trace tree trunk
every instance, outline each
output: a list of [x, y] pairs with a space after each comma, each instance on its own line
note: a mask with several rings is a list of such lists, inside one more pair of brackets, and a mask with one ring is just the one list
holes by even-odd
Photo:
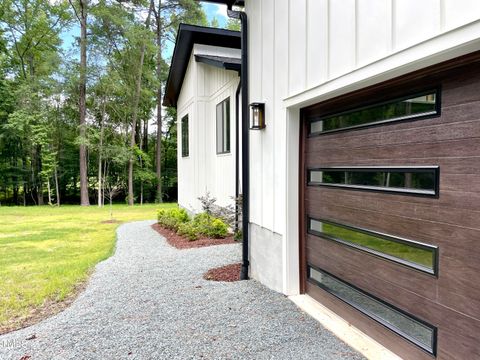
[[55, 166], [54, 173], [55, 182], [56, 194], [56, 202], [57, 206], [60, 206], [60, 191], [59, 186], [58, 175], [57, 166]]
[[103, 100], [102, 109], [102, 113], [100, 119], [100, 137], [99, 141], [98, 168], [98, 207], [102, 207], [103, 203], [102, 188], [102, 161], [103, 143], [104, 129], [103, 125], [103, 121], [105, 113], [105, 100]]
[[157, 123], [156, 146], [156, 175], [157, 179], [156, 202], [161, 203], [163, 202], [162, 185], [162, 170], [161, 172], [162, 154], [162, 94], [161, 75], [162, 53], [162, 48], [161, 44], [162, 34], [161, 5], [161, 0], [159, 0], [158, 9], [155, 16], [157, 29], [156, 34], [157, 48], [156, 71], [157, 78], [159, 82], [157, 93]]
[[[140, 99], [142, 78], [143, 72], [143, 68], [146, 46], [144, 41], [141, 46], [140, 52], [139, 71], [137, 75], [136, 84], [135, 95], [134, 99], [132, 121], [131, 131], [130, 146], [131, 154], [129, 159], [128, 170], [128, 203], [131, 207], [134, 203], [133, 175], [134, 160], [133, 153], [135, 145], [135, 140], [138, 112], [138, 108]], [[148, 30], [149, 27], [152, 8], [152, 1], [150, 7], [146, 21], [146, 27]]]
[[37, 186], [37, 201], [39, 206], [44, 205], [43, 188], [43, 183], [42, 179], [40, 175], [42, 171], [42, 167], [41, 154], [42, 149], [40, 145], [37, 146], [36, 155], [37, 159], [36, 160], [36, 172], [35, 176], [38, 181]]
[[47, 183], [48, 197], [48, 204], [51, 205], [52, 205], [52, 199], [51, 192], [50, 179], [47, 179]]
[[80, 167], [80, 184], [81, 206], [89, 206], [88, 179], [87, 150], [85, 142], [86, 132], [86, 81], [87, 59], [87, 0], [79, 0], [80, 8], [80, 25], [81, 29], [80, 46], [80, 87], [79, 91], [80, 133], [80, 140], [81, 138], [79, 155]]

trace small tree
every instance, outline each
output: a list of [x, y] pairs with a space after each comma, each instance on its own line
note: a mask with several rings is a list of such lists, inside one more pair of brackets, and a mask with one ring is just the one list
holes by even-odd
[[118, 178], [112, 181], [111, 177], [106, 181], [105, 185], [105, 189], [104, 196], [108, 199], [109, 203], [110, 216], [110, 220], [113, 221], [113, 211], [112, 204], [113, 200], [117, 195], [123, 191], [124, 187], [124, 183]]

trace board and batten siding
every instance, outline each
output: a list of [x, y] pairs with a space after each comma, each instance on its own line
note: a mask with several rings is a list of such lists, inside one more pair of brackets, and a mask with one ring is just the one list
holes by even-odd
[[[208, 193], [217, 199], [217, 205], [224, 206], [232, 204], [235, 190], [235, 95], [239, 80], [238, 72], [223, 69], [196, 62], [194, 58], [195, 54], [239, 57], [239, 50], [222, 48], [196, 44], [193, 50], [178, 101], [177, 110], [178, 152], [178, 199], [179, 205], [194, 213], [202, 211], [201, 204], [197, 197], [204, 196]], [[227, 154], [216, 154], [216, 105], [226, 99], [230, 97], [230, 137], [231, 151]], [[190, 153], [188, 157], [182, 158], [181, 120], [187, 113], [189, 117], [189, 141]]]
[[[250, 185], [251, 259], [251, 274], [273, 289], [289, 294], [295, 294], [299, 286], [287, 284], [293, 272], [295, 255], [287, 243], [298, 241], [298, 214], [294, 216], [294, 200], [298, 193], [298, 167], [288, 165], [298, 156], [298, 130], [293, 132], [291, 110], [295, 110], [293, 118], [298, 120], [300, 108], [356, 89], [355, 84], [366, 86], [418, 69], [412, 66], [427, 66], [453, 57], [456, 50], [458, 56], [469, 51], [480, 50], [480, 1], [468, 0], [246, 0], [245, 9], [249, 18], [249, 32], [250, 102], [265, 102], [266, 130], [250, 132], [251, 176]], [[268, 259], [263, 258], [264, 251], [269, 254]]]

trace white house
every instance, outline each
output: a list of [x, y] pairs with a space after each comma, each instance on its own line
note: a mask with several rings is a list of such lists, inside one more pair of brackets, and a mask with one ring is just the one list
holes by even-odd
[[217, 199], [217, 205], [223, 206], [232, 205], [240, 190], [237, 174], [240, 170], [239, 164], [236, 131], [237, 122], [236, 103], [242, 97], [238, 95], [240, 66], [240, 32], [182, 24], [179, 29], [166, 91], [164, 105], [177, 107], [178, 151], [178, 204], [193, 213], [201, 212], [202, 208], [198, 198], [208, 194]]
[[[480, 267], [480, 1], [469, 0], [211, 0], [220, 4], [244, 6], [242, 15], [231, 11], [230, 16], [241, 16], [244, 41], [242, 70], [243, 94], [249, 93], [244, 103], [264, 103], [265, 128], [244, 133], [240, 140], [249, 145], [243, 152], [248, 182], [243, 182], [247, 213], [245, 243], [248, 247], [249, 275], [267, 286], [304, 303], [313, 304], [311, 312], [338, 333], [348, 333], [353, 328], [367, 335], [393, 353], [407, 359], [480, 359], [480, 282], [476, 280]], [[180, 205], [195, 207], [195, 196], [206, 188], [207, 178], [224, 172], [222, 158], [211, 161], [207, 157], [215, 156], [215, 141], [209, 140], [210, 150], [196, 149], [197, 161], [186, 170], [187, 158], [179, 161]], [[190, 128], [190, 139], [214, 139], [215, 116], [208, 115], [210, 125]], [[215, 97], [209, 91], [203, 104], [191, 108], [191, 113], [204, 112], [213, 114], [222, 96]], [[196, 101], [194, 95], [184, 95], [178, 123]], [[213, 81], [220, 75], [212, 69], [211, 78], [195, 76], [191, 69], [191, 84]], [[232, 75], [229, 93], [232, 98], [238, 79]], [[190, 69], [210, 66], [196, 63], [190, 55]], [[195, 90], [181, 90], [189, 94], [211, 88], [206, 85]], [[243, 124], [254, 119], [244, 111]], [[352, 327], [340, 328], [342, 318]], [[354, 336], [346, 335], [344, 340], [351, 342]]]

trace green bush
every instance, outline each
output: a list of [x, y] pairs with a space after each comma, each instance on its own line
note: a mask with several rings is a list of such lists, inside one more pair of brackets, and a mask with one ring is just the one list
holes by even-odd
[[177, 208], [173, 209], [162, 209], [157, 212], [158, 218], [158, 223], [164, 227], [173, 230], [177, 231], [180, 225], [186, 223], [190, 221], [188, 214], [184, 209]]
[[220, 219], [212, 216], [207, 213], [202, 213], [195, 216], [193, 220], [193, 224], [200, 234], [212, 238], [225, 238], [228, 234], [228, 228], [227, 224]]
[[239, 229], [234, 232], [234, 240], [237, 241], [242, 241], [243, 237], [243, 233], [242, 230]]
[[198, 229], [194, 226], [192, 222], [187, 222], [189, 223], [183, 223], [179, 225], [177, 232], [178, 235], [185, 236], [189, 241], [193, 241], [197, 240], [199, 236], [198, 231]]
[[162, 209], [157, 212], [158, 218], [158, 223], [165, 228], [176, 231], [179, 235], [187, 237], [191, 241], [197, 240], [200, 236], [204, 236], [217, 239], [224, 238], [228, 235], [228, 225], [222, 220], [206, 213], [197, 214], [192, 220], [184, 209]]
[[218, 239], [219, 238], [225, 238], [228, 234], [228, 226], [221, 220], [217, 218], [213, 218], [208, 229], [207, 230], [205, 235], [209, 237]]

